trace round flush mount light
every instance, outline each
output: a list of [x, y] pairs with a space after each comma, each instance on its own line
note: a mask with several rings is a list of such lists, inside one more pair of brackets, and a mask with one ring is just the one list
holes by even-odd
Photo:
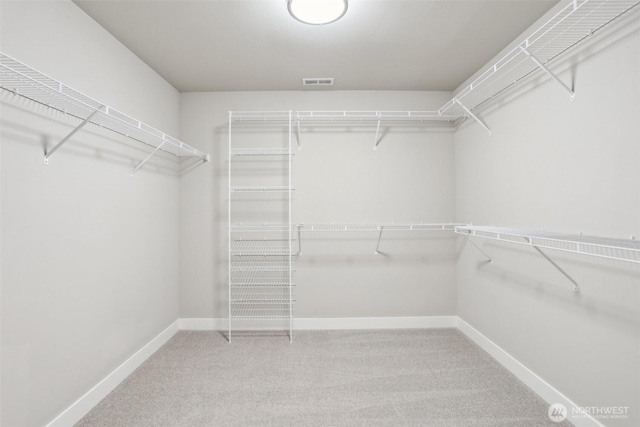
[[290, 14], [299, 21], [307, 24], [316, 25], [325, 25], [336, 21], [342, 17], [346, 12], [348, 7], [347, 0], [288, 0], [288, 9]]

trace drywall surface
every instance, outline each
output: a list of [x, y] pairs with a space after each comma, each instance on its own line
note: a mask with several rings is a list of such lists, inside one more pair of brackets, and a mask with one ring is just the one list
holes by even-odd
[[[453, 215], [453, 153], [451, 129], [404, 126], [383, 126], [378, 151], [373, 151], [376, 122], [355, 126], [302, 126], [300, 133], [301, 150], [297, 150], [296, 128], [292, 136], [294, 151], [292, 174], [294, 191], [292, 214], [294, 223], [347, 223], [450, 222]], [[310, 91], [302, 92], [187, 93], [181, 95], [181, 125], [183, 138], [212, 152], [211, 167], [197, 169], [181, 178], [181, 284], [180, 317], [227, 317], [228, 110], [435, 110], [450, 97], [450, 93], [361, 91]], [[368, 233], [305, 233], [301, 236], [302, 254], [297, 258], [294, 277], [297, 286], [295, 317], [358, 317], [455, 315], [455, 240], [450, 233], [384, 233], [380, 245], [381, 254], [375, 255], [378, 232]], [[253, 185], [288, 185], [286, 159], [245, 160], [236, 158], [233, 162], [232, 182], [234, 186]], [[235, 223], [287, 222], [282, 213], [282, 199], [265, 198], [231, 199]], [[289, 127], [280, 125], [251, 126], [237, 125], [232, 130], [234, 147], [287, 147]]]
[[[44, 149], [49, 149], [81, 122], [2, 90], [0, 97], [1, 150], [2, 353], [2, 426], [44, 426], [177, 318], [178, 280], [178, 183], [174, 163], [160, 158], [129, 179], [129, 172], [150, 150], [90, 124], [51, 157], [49, 166], [43, 166]], [[109, 105], [174, 135], [178, 134], [178, 93], [72, 3], [65, 1], [25, 2], [1, 2], [0, 50]]]
[[[455, 134], [456, 220], [481, 225], [492, 225], [626, 238], [640, 234], [640, 20], [637, 12], [617, 26], [617, 32], [599, 34], [569, 57], [551, 67], [563, 81], [574, 87], [577, 94], [574, 103], [558, 84], [540, 73], [517, 92], [478, 112], [494, 132], [491, 137], [475, 123], [467, 122]], [[624, 407], [628, 412], [620, 419], [607, 418], [606, 412], [595, 415], [606, 426], [640, 426], [640, 265], [547, 251], [548, 255], [579, 283], [581, 292], [575, 293], [571, 282], [531, 248], [478, 240], [478, 244], [493, 258], [493, 264], [486, 264], [483, 255], [469, 244], [464, 245], [458, 267], [458, 315], [580, 406], [601, 408]]]

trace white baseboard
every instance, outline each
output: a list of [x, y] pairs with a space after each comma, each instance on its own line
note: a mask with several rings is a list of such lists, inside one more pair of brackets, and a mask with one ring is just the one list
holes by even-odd
[[[576, 404], [484, 335], [457, 316], [425, 316], [421, 317], [334, 318], [294, 318], [294, 330], [337, 330], [370, 329], [457, 328], [489, 354], [549, 404], [561, 403], [569, 410], [568, 420], [578, 427], [605, 427], [597, 420], [583, 414], [578, 418], [571, 418], [571, 408], [579, 408]], [[58, 427], [74, 425], [128, 376], [172, 337], [178, 330], [223, 331], [228, 329], [228, 318], [180, 318], [138, 351], [47, 425], [47, 427]], [[275, 324], [267, 327], [259, 324], [252, 325], [245, 322], [240, 330], [282, 330], [284, 326]]]
[[371, 329], [414, 329], [418, 328], [422, 329], [439, 328], [455, 328], [457, 324], [457, 316], [422, 316], [418, 317], [371, 317], [349, 318], [298, 318], [294, 319], [294, 330], [326, 330]]
[[[294, 330], [342, 330], [365, 329], [389, 329], [440, 328], [453, 328], [457, 327], [458, 316], [417, 316], [415, 317], [364, 317], [342, 318], [295, 318], [293, 322]], [[228, 318], [179, 318], [178, 323], [180, 330], [198, 330], [202, 331], [209, 330], [224, 331], [228, 329]], [[277, 330], [288, 329], [288, 323], [281, 324], [265, 322], [250, 323], [244, 320], [238, 327], [234, 326], [234, 330]]]
[[571, 418], [572, 408], [578, 408], [578, 405], [556, 389], [500, 347], [466, 322], [458, 317], [458, 329], [478, 345], [531, 389], [550, 405], [557, 403], [564, 405], [568, 412], [567, 420], [577, 427], [605, 427], [600, 422], [592, 417], [581, 414], [580, 417]]
[[152, 355], [174, 335], [179, 330], [177, 320], [168, 327], [157, 336], [130, 357], [107, 376], [48, 424], [47, 427], [66, 427], [74, 425], [123, 381], [128, 376]]
[[223, 331], [228, 329], [228, 318], [179, 318], [177, 321], [179, 330], [211, 331]]

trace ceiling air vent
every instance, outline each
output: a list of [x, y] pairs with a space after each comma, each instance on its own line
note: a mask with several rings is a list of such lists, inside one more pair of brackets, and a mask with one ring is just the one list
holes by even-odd
[[303, 83], [303, 86], [333, 86], [334, 84], [334, 78], [304, 78], [302, 79]]

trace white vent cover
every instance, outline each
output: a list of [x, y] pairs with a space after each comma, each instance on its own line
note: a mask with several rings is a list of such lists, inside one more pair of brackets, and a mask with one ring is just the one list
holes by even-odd
[[303, 86], [330, 86], [334, 85], [334, 78], [304, 78], [302, 79], [303, 83]]

